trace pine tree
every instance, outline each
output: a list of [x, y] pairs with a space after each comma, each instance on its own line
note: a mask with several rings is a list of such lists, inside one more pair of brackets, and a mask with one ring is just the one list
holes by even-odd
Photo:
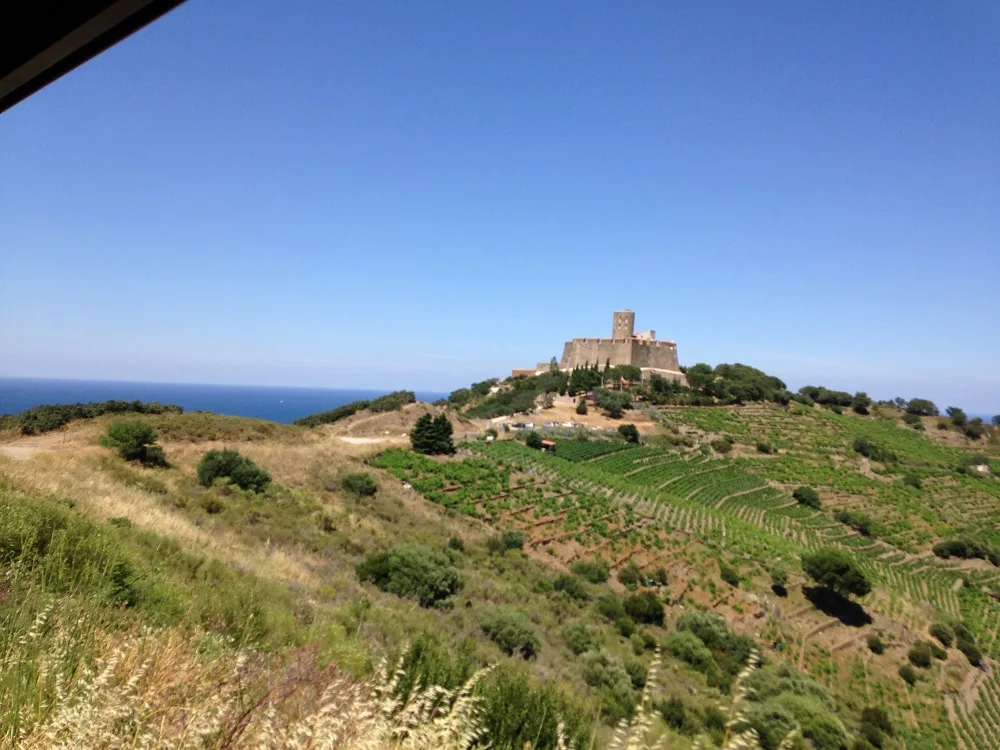
[[443, 413], [433, 420], [433, 428], [435, 440], [435, 448], [434, 453], [443, 454], [451, 454], [456, 452], [452, 441], [453, 427], [450, 421], [444, 413]]
[[427, 454], [433, 453], [436, 445], [436, 433], [434, 421], [430, 414], [425, 414], [419, 418], [410, 434], [411, 447], [415, 452]]

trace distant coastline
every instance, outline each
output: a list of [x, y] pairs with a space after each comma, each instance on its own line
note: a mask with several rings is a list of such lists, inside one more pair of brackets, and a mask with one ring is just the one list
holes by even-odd
[[[360, 399], [370, 399], [386, 393], [392, 389], [334, 389], [285, 386], [263, 386], [75, 380], [0, 377], [0, 414], [14, 414], [42, 404], [63, 404], [113, 399], [151, 401], [178, 404], [188, 411], [200, 410], [288, 423], [307, 415], [326, 410]], [[417, 399], [423, 401], [433, 401], [448, 395], [444, 393], [417, 391]]]

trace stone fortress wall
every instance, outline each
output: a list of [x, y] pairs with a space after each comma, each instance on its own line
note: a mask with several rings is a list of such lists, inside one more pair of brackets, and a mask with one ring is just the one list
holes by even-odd
[[680, 371], [676, 342], [666, 340], [656, 340], [654, 331], [634, 334], [634, 313], [628, 310], [614, 312], [611, 338], [577, 338], [565, 343], [559, 368], [568, 370], [596, 363], [603, 367], [609, 359], [612, 366], [625, 364], [640, 367], [645, 374], [655, 373], [681, 381], [685, 378]]

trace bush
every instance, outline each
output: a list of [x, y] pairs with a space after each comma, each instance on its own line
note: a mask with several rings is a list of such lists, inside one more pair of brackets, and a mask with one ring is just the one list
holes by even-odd
[[867, 636], [867, 645], [871, 652], [877, 655], [884, 653], [884, 644], [881, 638], [878, 634], [872, 633]]
[[914, 665], [925, 669], [931, 667], [933, 656], [929, 643], [925, 641], [919, 641], [908, 651], [908, 660]]
[[634, 621], [627, 615], [617, 618], [614, 623], [616, 629], [623, 638], [631, 638], [635, 631]]
[[417, 599], [421, 606], [428, 607], [445, 600], [454, 595], [461, 588], [457, 570], [446, 556], [417, 544], [403, 544], [387, 552], [370, 554], [355, 568], [359, 580], [372, 582], [383, 591], [402, 597], [412, 597]]
[[486, 544], [487, 548], [491, 554], [497, 553], [502, 554], [509, 550], [522, 550], [525, 538], [523, 532], [510, 530], [498, 535], [487, 538]]
[[897, 460], [895, 453], [866, 437], [858, 437], [853, 443], [853, 450], [858, 453], [872, 460], [887, 463], [893, 462]]
[[92, 418], [108, 414], [138, 413], [147, 414], [183, 413], [183, 408], [176, 405], [165, 405], [153, 402], [109, 400], [104, 402], [97, 402], [55, 405], [40, 405], [15, 415], [0, 415], [0, 430], [15, 428], [25, 435], [39, 434], [55, 430], [74, 420]]
[[609, 577], [610, 571], [608, 563], [599, 558], [592, 561], [580, 561], [574, 562], [571, 566], [572, 572], [576, 575], [591, 583], [598, 584], [606, 582]]
[[372, 496], [376, 494], [378, 488], [376, 483], [372, 476], [366, 472], [354, 472], [342, 475], [341, 480], [341, 485], [344, 490], [358, 497]]
[[563, 592], [573, 599], [580, 600], [584, 600], [588, 598], [587, 592], [580, 580], [575, 576], [567, 574], [561, 574], [555, 580], [553, 584], [554, 590]]
[[638, 430], [635, 425], [630, 423], [621, 425], [618, 428], [618, 432], [620, 436], [630, 443], [639, 443], [640, 437]]
[[454, 536], [449, 539], [448, 544], [448, 548], [455, 551], [464, 551], [465, 549], [464, 541], [460, 537]]
[[922, 488], [922, 483], [921, 479], [918, 475], [912, 474], [906, 474], [902, 480], [904, 485], [918, 490]]
[[542, 448], [542, 438], [538, 432], [534, 431], [529, 431], [525, 436], [525, 445], [529, 448], [539, 450]]
[[784, 569], [775, 567], [770, 570], [771, 588], [778, 596], [786, 596], [787, 592], [788, 574]]
[[720, 576], [722, 580], [733, 587], [737, 587], [740, 585], [741, 579], [739, 572], [735, 569], [724, 563], [720, 565]]
[[623, 605], [626, 612], [633, 621], [642, 623], [662, 626], [664, 621], [664, 608], [662, 603], [656, 595], [648, 591], [628, 595], [624, 600]]
[[973, 440], [978, 440], [985, 434], [986, 428], [981, 419], [977, 418], [970, 421], [965, 425], [964, 434], [969, 438]]
[[847, 552], [840, 549], [829, 548], [802, 555], [802, 565], [804, 573], [819, 584], [842, 595], [854, 594], [862, 597], [871, 591], [871, 584], [864, 572]]
[[763, 442], [758, 442], [756, 446], [756, 450], [760, 453], [765, 454], [773, 454], [777, 452], [775, 448], [771, 445], [767, 443]]
[[619, 619], [627, 616], [622, 602], [612, 593], [607, 593], [599, 597], [596, 606], [597, 611], [604, 617], [613, 622]]
[[411, 447], [413, 451], [428, 455], [454, 454], [455, 450], [452, 440], [453, 428], [446, 415], [443, 413], [434, 418], [429, 414], [425, 414], [419, 418], [410, 434]]
[[955, 637], [955, 632], [950, 626], [945, 623], [938, 622], [931, 625], [929, 629], [930, 634], [946, 647], [950, 647], [954, 641]]
[[946, 650], [942, 648], [936, 643], [930, 641], [929, 647], [934, 658], [940, 660], [946, 660], [948, 656]]
[[912, 686], [917, 682], [918, 678], [917, 672], [914, 669], [910, 664], [905, 664], [900, 667], [898, 674], [908, 684]]
[[633, 562], [629, 561], [629, 563], [618, 571], [617, 575], [617, 579], [622, 585], [631, 590], [636, 589], [642, 580], [642, 575], [640, 570]]
[[843, 523], [854, 529], [864, 536], [871, 536], [875, 534], [876, 528], [875, 523], [871, 517], [864, 513], [856, 511], [850, 511], [841, 509], [834, 514], [834, 518], [839, 522]]
[[522, 612], [506, 607], [501, 606], [494, 608], [484, 616], [481, 627], [484, 632], [503, 652], [510, 656], [519, 652], [524, 659], [530, 659], [537, 654], [540, 644], [529, 619]]
[[982, 653], [972, 640], [960, 638], [957, 643], [957, 647], [966, 657], [971, 665], [975, 667], [981, 666], [982, 662]]
[[793, 491], [792, 496], [799, 504], [819, 510], [822, 508], [822, 503], [819, 495], [817, 491], [811, 487], [807, 486], [800, 486]]
[[228, 478], [241, 489], [257, 492], [263, 492], [271, 481], [271, 477], [267, 471], [259, 467], [250, 459], [233, 449], [211, 450], [204, 454], [197, 467], [197, 474], [200, 485], [210, 487], [217, 478]]
[[584, 681], [600, 693], [602, 705], [606, 720], [615, 723], [621, 719], [630, 717], [634, 712], [636, 703], [632, 677], [622, 662], [603, 652], [589, 651], [581, 657], [581, 670]]
[[587, 415], [588, 411], [587, 403], [582, 396], [576, 406], [576, 414], [581, 415]]
[[561, 635], [567, 646], [573, 654], [579, 655], [594, 648], [596, 644], [593, 633], [582, 622], [575, 622], [563, 628]]
[[148, 423], [138, 420], [116, 420], [108, 425], [105, 435], [101, 439], [101, 445], [116, 451], [121, 458], [128, 461], [137, 461], [149, 464], [165, 464], [162, 451], [153, 445], [158, 435]]
[[732, 449], [732, 444], [730, 441], [723, 439], [716, 439], [709, 444], [711, 448], [718, 453], [723, 454], [728, 454]]
[[711, 650], [692, 632], [679, 630], [668, 633], [662, 644], [663, 651], [688, 664], [697, 670], [707, 675], [718, 673], [719, 669], [716, 663]]

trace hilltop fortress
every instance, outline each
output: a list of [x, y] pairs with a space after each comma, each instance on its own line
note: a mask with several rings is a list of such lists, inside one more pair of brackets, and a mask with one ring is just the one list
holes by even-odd
[[634, 333], [635, 313], [626, 309], [613, 314], [612, 336], [608, 338], [576, 338], [565, 343], [559, 369], [568, 370], [597, 363], [602, 366], [609, 360], [612, 366], [631, 365], [639, 367], [645, 375], [654, 373], [677, 380], [683, 380], [684, 376], [680, 370], [676, 342], [669, 340], [657, 340], [654, 330]]

